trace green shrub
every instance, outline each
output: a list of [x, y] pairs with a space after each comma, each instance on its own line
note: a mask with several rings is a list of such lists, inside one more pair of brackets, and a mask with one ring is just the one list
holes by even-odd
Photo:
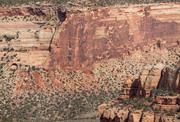
[[175, 96], [178, 94], [172, 90], [168, 89], [163, 88], [165, 89], [162, 88], [160, 89], [153, 89], [151, 92], [152, 96]]

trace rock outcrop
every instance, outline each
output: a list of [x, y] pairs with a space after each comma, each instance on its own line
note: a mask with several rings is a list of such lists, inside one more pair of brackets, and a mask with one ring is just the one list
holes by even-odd
[[[154, 121], [160, 122], [158, 120], [166, 121], [166, 118], [152, 111], [144, 111], [135, 108], [141, 108], [141, 101], [136, 100], [137, 97], [146, 97], [143, 106], [145, 109], [156, 108], [169, 111], [172, 107], [174, 111], [179, 105], [180, 101], [179, 97], [173, 94], [180, 92], [180, 78], [179, 74], [180, 48], [180, 3], [169, 3], [166, 4], [132, 5], [128, 6], [115, 6], [100, 8], [85, 9], [73, 8], [67, 10], [55, 5], [48, 5], [13, 7], [9, 7], [0, 8], [0, 100], [4, 101], [0, 103], [0, 121], [22, 121], [26, 120], [39, 121], [59, 121], [64, 119], [77, 118], [91, 111], [95, 111], [98, 105], [103, 102], [113, 98], [119, 98], [120, 101], [125, 101], [117, 105], [121, 107], [112, 106], [115, 104], [110, 104], [110, 106], [102, 105], [99, 109], [100, 111], [99, 116], [106, 121], [133, 121], [144, 120], [142, 121], [152, 120], [154, 115]], [[156, 102], [148, 101], [150, 95]], [[131, 106], [129, 102], [132, 104], [137, 102], [137, 105]], [[125, 104], [129, 105], [123, 107], [121, 106]], [[164, 97], [164, 93], [168, 98]], [[167, 91], [162, 89], [168, 89]]]
[[[87, 70], [92, 69], [92, 66], [95, 62], [107, 59], [124, 57], [124, 55], [129, 55], [138, 50], [144, 50], [149, 44], [155, 44], [160, 48], [168, 47], [168, 48], [177, 46], [179, 41], [179, 32], [180, 34], [179, 25], [179, 4], [162, 4], [162, 8], [157, 5], [151, 5], [142, 7], [138, 6], [124, 7], [120, 7], [100, 8], [87, 11], [75, 12], [71, 12], [67, 13], [67, 17], [59, 7], [48, 5], [38, 7], [6, 8], [1, 8], [0, 12], [1, 44], [1, 50], [5, 50], [9, 44], [16, 50], [22, 51], [30, 50], [34, 55], [28, 54], [31, 59], [38, 60], [38, 62], [21, 60], [24, 63], [41, 66], [47, 61], [51, 54], [51, 63], [47, 62], [50, 67], [48, 68], [56, 67], [68, 69], [82, 69]], [[52, 25], [52, 21], [63, 21], [66, 20], [59, 28], [54, 22]], [[21, 57], [25, 57], [26, 60], [28, 58], [20, 52]], [[51, 47], [52, 49], [51, 53], [47, 52]], [[53, 66], [53, 62], [55, 62], [55, 66]], [[38, 52], [42, 51], [42, 53]]]
[[17, 55], [17, 56], [20, 60], [20, 62], [19, 63], [27, 65], [32, 65], [34, 66], [48, 68], [50, 60], [50, 50], [53, 40], [53, 42], [59, 38], [60, 37], [56, 35], [58, 31], [55, 30], [59, 28], [58, 24], [58, 20], [59, 22], [61, 17], [59, 14], [61, 11], [55, 6], [45, 5], [43, 6], [37, 6], [33, 7], [27, 6], [22, 7], [0, 8], [0, 44], [1, 44], [0, 48], [0, 52], [1, 58], [4, 53], [6, 53], [9, 49], [12, 51], [16, 51]]
[[[118, 96], [118, 101], [115, 101], [114, 104], [103, 104], [104, 107], [100, 106], [98, 109], [98, 115], [100, 115], [100, 118], [101, 122], [147, 122], [145, 121], [152, 122], [174, 122], [179, 121], [179, 116], [178, 114], [180, 109], [179, 98], [180, 96], [178, 88], [180, 83], [178, 78], [179, 72], [179, 67], [174, 69], [165, 67], [165, 66], [161, 64], [157, 64], [153, 66], [148, 66], [144, 67], [144, 68], [140, 74], [139, 78], [133, 81], [132, 78], [128, 79], [122, 86], [122, 90], [119, 97]], [[114, 115], [112, 117], [108, 117], [104, 115], [107, 115]], [[164, 73], [164, 69], [165, 71], [167, 73]]]
[[157, 5], [147, 6], [143, 8], [139, 6], [135, 7], [127, 8], [116, 7], [97, 9], [92, 10], [80, 13], [69, 14], [66, 21], [61, 27], [59, 34], [59, 40], [55, 44], [54, 51], [54, 55], [57, 62], [56, 66], [68, 68], [73, 69], [88, 69], [92, 67], [93, 63], [106, 59], [116, 58], [123, 57], [123, 55], [127, 55], [131, 54], [136, 50], [141, 50], [145, 49], [148, 44], [156, 44], [160, 48], [166, 47], [168, 48], [176, 46], [180, 37], [179, 36], [180, 31], [179, 28], [180, 27], [179, 20], [180, 22], [179, 13], [179, 4], [174, 4], [170, 5], [164, 5], [162, 8]]
[[[156, 99], [151, 105], [147, 105], [146, 101], [141, 98], [139, 98], [139, 101], [138, 101], [131, 99], [123, 101], [119, 101], [119, 103], [117, 102], [113, 105], [106, 104], [106, 108], [107, 109], [101, 109], [99, 106], [98, 111], [99, 116], [100, 114], [100, 121], [103, 122], [147, 122], [145, 121], [152, 122], [161, 122], [163, 121], [178, 122], [179, 120], [178, 110], [180, 109], [179, 105], [176, 103], [172, 103], [177, 100], [177, 96], [175, 100], [172, 96], [167, 96], [163, 98], [173, 102], [168, 103], [158, 103]], [[104, 105], [105, 107], [105, 104], [103, 104]], [[101, 112], [102, 114], [99, 113]]]

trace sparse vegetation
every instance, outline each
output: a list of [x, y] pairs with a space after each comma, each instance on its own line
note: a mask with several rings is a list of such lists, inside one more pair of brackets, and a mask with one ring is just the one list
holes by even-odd
[[[103, 73], [107, 71], [105, 70], [101, 74], [105, 74], [98, 77], [97, 76], [98, 72], [93, 74], [97, 77], [97, 81], [101, 83], [100, 87], [102, 90], [98, 94], [95, 92], [96, 88], [90, 89], [89, 91], [85, 91], [83, 87], [92, 85], [87, 80], [85, 85], [81, 82], [88, 79], [83, 79], [83, 77], [80, 73], [72, 72], [66, 73], [62, 71], [54, 71], [58, 80], [63, 82], [62, 86], [66, 85], [66, 89], [61, 87], [60, 90], [64, 90], [62, 93], [57, 90], [51, 91], [48, 88], [48, 94], [45, 92], [39, 92], [35, 90], [30, 92], [29, 93], [27, 88], [27, 93], [23, 93], [23, 95], [17, 98], [11, 98], [13, 89], [15, 82], [22, 82], [21, 80], [15, 78], [17, 74], [9, 72], [8, 70], [4, 70], [3, 68], [6, 64], [11, 62], [12, 60], [16, 58], [16, 55], [11, 55], [10, 52], [15, 50], [12, 48], [4, 48], [8, 53], [5, 53], [1, 59], [2, 63], [0, 63], [0, 99], [4, 99], [0, 103], [0, 109], [1, 107], [0, 114], [0, 120], [7, 121], [12, 121], [15, 117], [16, 121], [25, 120], [34, 118], [37, 121], [58, 121], [62, 119], [68, 119], [76, 117], [76, 115], [86, 112], [96, 108], [101, 103], [117, 97], [121, 88], [122, 83], [120, 82], [124, 80], [120, 80], [119, 76], [113, 72], [118, 69], [117, 64], [113, 64], [115, 67], [113, 71], [109, 69], [112, 69], [111, 64], [108, 70], [105, 65], [105, 69], [107, 69], [109, 74]], [[143, 104], [142, 103], [141, 99], [132, 99], [128, 101], [124, 101], [125, 104], [132, 104], [135, 108], [142, 109], [149, 111], [150, 108]], [[30, 73], [33, 72], [39, 72], [43, 75], [48, 75], [46, 73], [43, 69], [32, 66], [26, 65], [26, 66]], [[112, 5], [119, 1], [115, 1], [111, 0], [111, 1], [95, 4], [101, 6]], [[137, 74], [137, 70], [133, 67], [136, 67], [132, 65], [129, 69], [131, 70], [135, 69], [135, 74]], [[23, 49], [17, 50], [20, 52], [26, 52], [29, 50], [21, 48]], [[20, 99], [20, 103], [18, 105], [13, 102]], [[135, 63], [133, 59], [131, 63], [126, 63], [128, 66]], [[151, 102], [151, 99], [146, 99], [143, 101]], [[51, 87], [52, 83], [47, 87]], [[103, 91], [106, 87], [107, 91]], [[101, 68], [99, 72], [103, 71]], [[120, 67], [119, 69], [125, 70]], [[49, 81], [48, 79], [43, 82]], [[127, 66], [124, 63], [123, 66]], [[42, 77], [47, 78], [48, 76]], [[117, 89], [114, 88], [116, 85]], [[16, 59], [19, 61], [21, 59]], [[43, 74], [42, 71], [45, 73]], [[2, 90], [1, 88], [2, 84]]]
[[[56, 89], [51, 88], [51, 83], [49, 84], [47, 73], [43, 68], [39, 68], [34, 66], [19, 64], [19, 67], [17, 71], [12, 71], [8, 68], [10, 64], [15, 61], [19, 60], [17, 57], [16, 51], [12, 51], [8, 47], [7, 50], [1, 58], [0, 67], [0, 100], [1, 98], [0, 105], [0, 121], [6, 122], [11, 121], [26, 121], [32, 119], [32, 121], [44, 121], [42, 122], [51, 121], [59, 121], [63, 119], [68, 119], [76, 117], [76, 116], [96, 109], [98, 105], [104, 102], [104, 101], [108, 101], [117, 97], [118, 96], [114, 97], [114, 92], [112, 93], [102, 90], [97, 93], [93, 91], [91, 93], [84, 90], [79, 85], [79, 89], [75, 89], [74, 93], [65, 88], [61, 88], [65, 91], [60, 92]], [[31, 91], [24, 91], [23, 94], [15, 97], [12, 97], [14, 93], [15, 85], [28, 82], [32, 82], [34, 85], [34, 79], [30, 74], [34, 72], [40, 73], [43, 78], [46, 85], [48, 84], [51, 89], [52, 90], [48, 89], [48, 94], [45, 92], [41, 92], [37, 90], [34, 90], [35, 84]], [[74, 84], [75, 83], [81, 82], [82, 78], [77, 72], [70, 72], [66, 75], [64, 74], [62, 75], [68, 77], [70, 81], [66, 81], [66, 84], [74, 80]], [[18, 76], [18, 70], [19, 71], [30, 73], [25, 77], [29, 79], [23, 82], [23, 76]]]
[[159, 89], [154, 89], [150, 92], [152, 92], [152, 96], [158, 96], [156, 95], [161, 96], [176, 96], [177, 94], [177, 93], [171, 90], [167, 89], [161, 89], [163, 88]]
[[146, 98], [134, 98], [125, 100], [122, 101], [123, 105], [130, 105], [134, 107], [132, 108], [138, 109], [142, 109], [146, 111], [150, 110], [152, 109], [148, 106], [150, 105], [145, 105], [145, 102], [152, 102], [149, 97], [148, 99]]

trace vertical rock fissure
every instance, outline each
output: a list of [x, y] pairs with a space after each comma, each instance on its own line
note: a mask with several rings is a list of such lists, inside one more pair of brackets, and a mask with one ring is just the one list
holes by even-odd
[[55, 35], [57, 31], [57, 27], [58, 27], [57, 25], [54, 29], [54, 32], [53, 33], [49, 44], [49, 48], [48, 49], [50, 53], [51, 51], [52, 46], [51, 48], [51, 46], [54, 39]]
[[56, 10], [58, 11], [54, 10], [55, 11], [55, 15], [58, 17], [58, 21], [56, 25], [55, 26], [54, 31], [51, 38], [48, 50], [49, 50], [50, 53], [51, 51], [52, 46], [51, 48], [51, 46], [55, 36], [58, 29], [57, 28], [62, 25], [62, 24], [66, 19], [66, 10], [61, 11], [61, 9], [59, 10], [60, 9]]

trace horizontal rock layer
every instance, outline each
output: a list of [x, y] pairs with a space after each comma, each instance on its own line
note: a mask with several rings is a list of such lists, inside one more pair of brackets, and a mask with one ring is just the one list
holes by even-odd
[[[1, 79], [0, 90], [7, 95], [0, 96], [6, 103], [0, 104], [2, 110], [0, 114], [9, 119], [5, 112], [8, 105], [8, 112], [13, 114], [11, 119], [18, 118], [24, 117], [31, 121], [32, 117], [50, 121], [59, 121], [63, 119], [72, 118], [85, 112], [95, 110], [96, 106], [104, 100], [120, 93], [122, 89], [123, 83], [130, 76], [133, 80], [140, 76], [143, 83], [143, 88], [147, 89], [147, 95], [149, 95], [149, 89], [167, 83], [167, 87], [174, 88], [179, 82], [174, 82], [176, 77], [178, 81], [179, 77], [175, 71], [171, 72], [172, 71], [166, 67], [161, 78], [161, 70], [151, 69], [156, 64], [161, 63], [166, 66], [178, 68], [180, 51], [179, 46], [180, 42], [180, 4], [163, 4], [159, 7], [156, 3], [155, 5], [132, 6], [126, 7], [118, 6], [120, 7], [97, 8], [93, 10], [68, 11], [66, 18], [66, 13], [59, 11], [58, 7], [45, 6], [45, 8], [41, 7], [29, 7], [33, 12], [29, 12], [27, 7], [19, 7], [18, 12], [11, 14], [16, 10], [13, 8], [0, 8], [0, 43], [1, 71], [0, 76], [4, 76]], [[129, 93], [129, 88], [126, 88], [125, 95]], [[88, 72], [76, 71], [71, 71], [79, 69]], [[143, 69], [148, 65], [152, 66], [151, 68]], [[63, 69], [71, 69], [69, 72]], [[18, 103], [14, 106], [10, 106], [14, 103]], [[24, 14], [18, 14], [19, 11]], [[13, 57], [14, 61], [9, 59]], [[39, 15], [41, 12], [45, 13]], [[43, 68], [49, 69], [48, 71]]]
[[[31, 49], [48, 50], [52, 45], [53, 51], [50, 53], [53, 57], [49, 67], [52, 67], [53, 62], [56, 62], [54, 67], [69, 69], [78, 69], [89, 70], [95, 62], [106, 59], [117, 58], [130, 54], [137, 50], [142, 50], [150, 44], [157, 43], [158, 46], [163, 47], [173, 47], [179, 45], [180, 33], [180, 4], [162, 4], [160, 8], [156, 3], [151, 5], [145, 6], [116, 7], [102, 8], [77, 12], [69, 12], [65, 21], [57, 30], [60, 35], [56, 34], [56, 38], [52, 38], [55, 31], [55, 27], [47, 23], [59, 17], [60, 21], [65, 19], [65, 18], [58, 7], [47, 6], [35, 7], [9, 8], [0, 8], [0, 34], [1, 44], [0, 49], [2, 50], [9, 45], [3, 37], [6, 36], [14, 37], [16, 40], [10, 43], [15, 50]], [[41, 62], [39, 66], [44, 66]], [[50, 44], [52, 40], [54, 45]], [[49, 58], [49, 55], [45, 56]]]

